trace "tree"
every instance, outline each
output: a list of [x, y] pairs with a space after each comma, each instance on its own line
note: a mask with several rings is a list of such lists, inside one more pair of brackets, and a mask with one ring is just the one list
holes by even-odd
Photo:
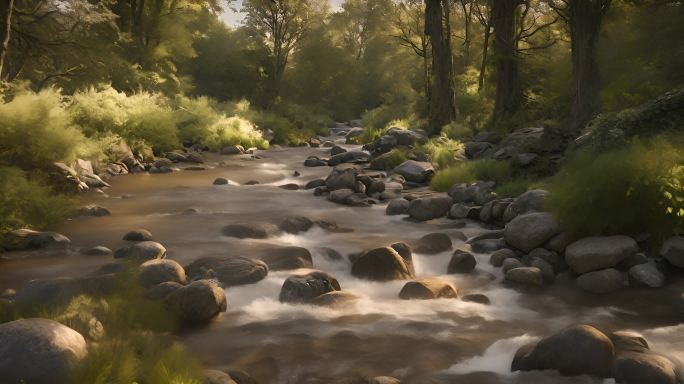
[[573, 127], [577, 131], [592, 118], [600, 109], [600, 80], [596, 49], [602, 22], [613, 0], [553, 0], [550, 4], [566, 22], [570, 30], [573, 74], [574, 78]]
[[381, 29], [384, 19], [392, 5], [389, 0], [346, 0], [342, 5], [342, 11], [334, 14], [331, 19], [331, 27], [340, 31], [340, 39], [343, 46], [354, 54], [356, 61], [360, 60], [369, 42]]
[[475, 14], [482, 27], [484, 28], [484, 33], [482, 51], [482, 57], [480, 65], [480, 69], [478, 79], [478, 93], [484, 89], [484, 85], [486, 73], [486, 68], [488, 60], [489, 45], [493, 24], [491, 8], [492, 9], [491, 0], [485, 0], [486, 6], [484, 10], [479, 1], [474, 1], [475, 10]]
[[245, 23], [247, 28], [266, 42], [272, 61], [270, 77], [271, 89], [273, 101], [278, 97], [282, 78], [288, 63], [289, 58], [312, 27], [314, 23], [323, 19], [329, 6], [327, 1], [315, 0], [244, 0], [242, 12], [246, 13]]
[[519, 5], [522, 4], [521, 0], [500, 0], [494, 2], [492, 9], [492, 18], [495, 32], [494, 49], [496, 68], [496, 77], [497, 81], [495, 105], [493, 115], [493, 122], [495, 126], [501, 124], [504, 120], [517, 112], [520, 106], [519, 67], [516, 34], [516, 13]]
[[428, 129], [434, 134], [439, 133], [444, 126], [455, 120], [457, 114], [455, 104], [455, 93], [453, 63], [451, 44], [450, 11], [449, 0], [425, 0], [425, 34], [430, 38], [432, 57], [432, 67], [430, 85], [430, 97], [428, 115]]
[[4, 79], [3, 78], [3, 67], [9, 44], [11, 29], [11, 22], [14, 4], [14, 0], [7, 0], [0, 3], [0, 80]]

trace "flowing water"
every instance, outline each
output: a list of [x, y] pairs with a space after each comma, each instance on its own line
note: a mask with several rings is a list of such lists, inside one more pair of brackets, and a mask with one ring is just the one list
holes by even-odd
[[[277, 187], [290, 182], [301, 184], [328, 174], [328, 167], [304, 168], [301, 161], [311, 154], [327, 155], [327, 148], [285, 148], [259, 152], [260, 160], [248, 156], [208, 156], [208, 171], [183, 171], [170, 174], [138, 174], [114, 178], [107, 200], [93, 193], [83, 199], [107, 207], [113, 214], [108, 217], [79, 217], [52, 228], [69, 237], [76, 248], [104, 245], [113, 249], [123, 246], [122, 235], [135, 228], [147, 228], [168, 250], [168, 257], [185, 265], [202, 256], [257, 256], [275, 246], [292, 245], [305, 247], [313, 253], [314, 267], [337, 277], [343, 289], [361, 297], [352, 305], [337, 309], [279, 303], [279, 288], [292, 271], [273, 272], [257, 284], [227, 288], [228, 310], [208, 326], [180, 334], [181, 341], [208, 365], [219, 369], [242, 368], [262, 383], [329, 383], [335, 378], [359, 375], [388, 375], [402, 378], [407, 383], [595, 383], [598, 379], [561, 377], [551, 372], [509, 373], [510, 363], [518, 347], [579, 321], [594, 324], [606, 330], [631, 329], [644, 333], [655, 350], [684, 362], [684, 304], [681, 294], [684, 284], [677, 280], [661, 291], [629, 290], [604, 297], [580, 293], [568, 278], [561, 278], [550, 288], [540, 291], [522, 291], [504, 286], [500, 270], [489, 265], [489, 254], [476, 254], [478, 265], [473, 275], [445, 275], [451, 252], [434, 255], [413, 254], [417, 276], [441, 276], [453, 282], [460, 294], [483, 293], [491, 299], [491, 306], [451, 299], [403, 301], [396, 297], [404, 282], [371, 283], [351, 277], [348, 258], [336, 261], [326, 258], [326, 247], [345, 255], [399, 241], [411, 242], [430, 232], [451, 233], [455, 248], [470, 250], [456, 235], [458, 230], [471, 237], [488, 231], [474, 221], [457, 230], [448, 219], [419, 223], [384, 214], [384, 206], [357, 208], [336, 205], [305, 190], [289, 191]], [[0, 263], [0, 288], [18, 288], [30, 279], [63, 276], [84, 276], [113, 261], [109, 258], [79, 256], [76, 251], [70, 256], [37, 257], [31, 252]], [[291, 214], [329, 220], [354, 231], [330, 233], [316, 227], [305, 233], [258, 240], [242, 240], [221, 236], [221, 227], [235, 223], [278, 223]], [[212, 186], [215, 177], [229, 178], [230, 186]], [[243, 185], [250, 180], [259, 181], [259, 185]]]

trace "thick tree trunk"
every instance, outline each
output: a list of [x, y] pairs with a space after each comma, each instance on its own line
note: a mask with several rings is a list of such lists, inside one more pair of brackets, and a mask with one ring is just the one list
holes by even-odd
[[600, 79], [596, 53], [596, 49], [602, 20], [610, 4], [610, 0], [574, 0], [569, 3], [568, 18], [570, 26], [573, 72], [575, 83], [573, 106], [573, 128], [578, 131], [600, 110]]
[[0, 80], [3, 80], [3, 69], [9, 45], [13, 7], [14, 0], [2, 0], [0, 3]]
[[437, 135], [444, 126], [453, 121], [456, 117], [453, 66], [449, 20], [449, 0], [425, 0], [426, 7], [425, 14], [425, 34], [430, 38], [432, 57], [432, 68], [430, 84], [430, 98], [428, 114], [428, 123], [430, 132]]
[[519, 79], [518, 56], [516, 47], [515, 30], [516, 10], [521, 0], [496, 0], [493, 5], [492, 14], [495, 32], [494, 52], [495, 56], [497, 81], [495, 106], [493, 116], [494, 126], [501, 124], [504, 120], [517, 112], [520, 105], [520, 92]]

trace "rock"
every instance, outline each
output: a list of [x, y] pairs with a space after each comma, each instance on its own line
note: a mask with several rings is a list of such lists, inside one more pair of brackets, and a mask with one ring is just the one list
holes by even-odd
[[665, 275], [659, 270], [654, 262], [650, 262], [634, 266], [629, 269], [628, 274], [629, 281], [631, 286], [639, 287], [660, 288], [665, 285]]
[[82, 294], [97, 296], [108, 294], [114, 286], [115, 280], [114, 275], [106, 274], [107, 275], [81, 277], [73, 278], [67, 277], [31, 280], [17, 292], [13, 299], [21, 304], [47, 306], [67, 304], [71, 299]]
[[321, 142], [319, 139], [315, 138], [310, 138], [309, 140], [309, 144], [312, 148], [316, 148], [320, 147], [321, 143]]
[[[462, 183], [453, 185], [448, 191], [448, 195], [453, 199], [455, 203], [473, 203], [477, 205], [482, 205], [495, 199], [496, 195], [493, 191], [495, 184], [494, 182], [480, 182], [469, 184]], [[474, 218], [479, 219], [479, 211], [478, 216]]]
[[269, 268], [265, 262], [259, 260], [241, 256], [235, 257], [204, 257], [194, 261], [185, 268], [188, 276], [191, 280], [212, 279], [218, 279], [225, 287], [236, 286], [255, 283], [262, 280], [267, 276]]
[[254, 185], [258, 185], [259, 183], [258, 181], [254, 180], [250, 180], [246, 182], [243, 184], [247, 186]]
[[335, 168], [325, 180], [325, 184], [329, 191], [334, 191], [340, 189], [348, 189], [353, 190], [356, 185], [356, 177], [359, 172], [356, 168], [343, 168], [341, 169]]
[[584, 290], [592, 293], [603, 294], [612, 292], [624, 288], [624, 277], [622, 273], [616, 269], [610, 268], [586, 273], [579, 276], [576, 281], [577, 286]]
[[401, 381], [395, 378], [387, 376], [379, 376], [372, 378], [369, 382], [369, 384], [401, 384]]
[[351, 305], [360, 298], [356, 295], [345, 291], [332, 291], [327, 293], [320, 295], [310, 301], [310, 304], [318, 306], [322, 306], [334, 308], [346, 307]]
[[400, 254], [394, 249], [390, 247], [383, 247], [370, 250], [363, 253], [353, 262], [351, 272], [353, 276], [364, 279], [375, 281], [384, 281], [410, 279], [413, 275], [410, 269]]
[[211, 280], [199, 280], [193, 282], [174, 291], [166, 297], [164, 301], [179, 317], [183, 321], [189, 323], [203, 323], [213, 318], [221, 312], [225, 312], [227, 308], [227, 301], [224, 290], [215, 282]]
[[415, 275], [415, 272], [412, 255], [412, 248], [407, 243], [403, 242], [398, 242], [390, 245], [390, 248], [394, 249], [402, 258], [404, 262], [412, 276]]
[[615, 267], [622, 271], [629, 271], [633, 267], [639, 265], [648, 263], [650, 260], [644, 253], [638, 252], [632, 255], [631, 255], [626, 258]]
[[567, 271], [569, 268], [564, 258], [560, 256], [555, 252], [542, 248], [536, 248], [529, 253], [528, 258], [531, 260], [538, 258], [544, 261], [552, 266], [553, 270], [557, 273]]
[[144, 261], [154, 259], [162, 259], [166, 257], [166, 249], [160, 244], [153, 241], [143, 241], [129, 246], [118, 249], [114, 254], [114, 258], [122, 258], [139, 261]]
[[580, 274], [588, 272], [612, 267], [617, 265], [627, 257], [639, 251], [637, 243], [632, 238], [625, 236], [610, 236], [606, 237], [590, 237], [581, 239], [569, 245], [566, 250], [565, 255], [565, 259], [567, 263], [575, 272]]
[[161, 158], [154, 161], [153, 166], [159, 169], [164, 168], [164, 167], [169, 168], [173, 167], [173, 161], [167, 158]]
[[223, 235], [229, 237], [233, 237], [241, 239], [263, 239], [267, 238], [271, 235], [277, 233], [277, 227], [270, 224], [231, 224], [223, 227], [222, 232]]
[[392, 172], [401, 175], [408, 181], [419, 183], [425, 183], [429, 181], [435, 173], [434, 168], [431, 163], [425, 162], [419, 162], [412, 160], [408, 160], [393, 169]]
[[81, 207], [76, 210], [76, 214], [79, 216], [88, 216], [99, 217], [110, 216], [111, 212], [107, 208], [94, 204], [90, 204], [85, 206]]
[[200, 152], [191, 152], [186, 155], [187, 161], [191, 163], [201, 164], [205, 162]]
[[363, 128], [359, 127], [354, 127], [349, 130], [345, 136], [346, 138], [346, 143], [349, 144], [353, 143], [353, 139], [363, 134], [364, 130]]
[[495, 147], [491, 143], [475, 141], [465, 142], [465, 154], [468, 159], [476, 159], [482, 157], [486, 152], [488, 150]]
[[354, 195], [355, 192], [351, 189], [339, 189], [331, 192], [328, 196], [328, 200], [338, 204], [347, 204], [347, 200], [348, 200], [350, 196]]
[[471, 215], [470, 213], [473, 207], [469, 205], [461, 203], [456, 203], [452, 205], [449, 211], [449, 217], [455, 219], [464, 219], [470, 217]]
[[344, 163], [359, 163], [370, 162], [371, 158], [370, 154], [362, 151], [348, 151], [332, 156], [328, 161], [328, 165], [335, 166]]
[[316, 180], [312, 180], [307, 183], [304, 188], [308, 190], [323, 186], [325, 186], [325, 180], [321, 179], [314, 179]]
[[561, 232], [560, 228], [552, 214], [543, 212], [536, 212], [534, 213], [529, 213], [518, 216], [506, 224], [504, 234], [505, 242], [514, 247], [523, 251], [528, 252], [545, 244], [552, 237]]
[[567, 376], [591, 375], [603, 378], [611, 377], [611, 369], [615, 351], [613, 343], [604, 333], [589, 325], [576, 325], [565, 329], [554, 335], [543, 339], [528, 351], [523, 350], [521, 354], [516, 354], [519, 358], [513, 362], [518, 366], [511, 369], [525, 371], [554, 369]]
[[445, 216], [449, 211], [453, 202], [449, 196], [443, 195], [432, 195], [425, 197], [417, 198], [411, 201], [409, 207], [409, 213], [412, 218], [421, 221], [425, 221]]
[[673, 265], [679, 268], [684, 268], [684, 237], [680, 236], [674, 236], [665, 241], [661, 247], [659, 254]]
[[313, 195], [316, 196], [320, 196], [325, 195], [329, 193], [328, 188], [325, 186], [319, 186], [321, 187], [316, 187], [313, 192]]
[[102, 246], [98, 246], [91, 248], [82, 251], [80, 252], [84, 255], [91, 256], [113, 256], [113, 251], [110, 249], [106, 247]]
[[232, 146], [227, 146], [221, 149], [221, 154], [224, 155], [236, 155], [245, 153], [245, 148], [239, 145], [230, 145]]
[[526, 285], [535, 286], [541, 286], [543, 283], [543, 277], [540, 269], [533, 267], [519, 267], [508, 270], [505, 274], [506, 281], [518, 283]]
[[329, 292], [342, 290], [339, 283], [333, 276], [321, 271], [312, 270], [304, 274], [291, 276], [286, 279], [281, 289], [279, 297], [280, 302], [285, 303], [307, 303], [324, 294]]
[[330, 153], [331, 156], [333, 156], [347, 152], [347, 150], [342, 147], [338, 145], [333, 145], [335, 146], [332, 146]]
[[183, 154], [178, 152], [166, 152], [165, 157], [173, 162], [185, 162], [187, 161], [187, 157]]
[[315, 157], [310, 157], [312, 158], [307, 158], [304, 162], [304, 166], [309, 167], [319, 167], [328, 166], [328, 162], [322, 159]]
[[179, 289], [183, 288], [183, 285], [175, 282], [163, 282], [147, 290], [145, 294], [145, 298], [149, 300], [159, 301], [163, 301], [167, 299], [172, 293]]
[[0, 247], [9, 251], [33, 249], [56, 249], [67, 248], [71, 243], [69, 239], [65, 236], [55, 232], [41, 232], [28, 229], [19, 229], [10, 232], [0, 238], [1, 242]]
[[444, 298], [457, 298], [457, 290], [451, 283], [445, 280], [437, 278], [429, 278], [410, 281], [404, 285], [399, 294], [399, 299], [410, 300], [414, 299], [425, 300]]
[[80, 178], [90, 189], [97, 189], [101, 188], [110, 187], [110, 184], [109, 184], [100, 178], [100, 176], [92, 174], [87, 174], [89, 175], [81, 175]]
[[286, 190], [299, 190], [299, 185], [295, 183], [287, 183], [289, 184], [279, 185], [278, 188]]
[[294, 234], [297, 234], [301, 232], [305, 232], [312, 228], [314, 224], [312, 220], [302, 216], [290, 216], [283, 220], [279, 227], [281, 231]]
[[517, 216], [532, 212], [543, 212], [545, 203], [549, 195], [548, 191], [538, 189], [536, 190], [532, 190], [525, 192], [516, 198], [505, 210], [503, 218], [506, 223], [512, 220]]
[[567, 247], [573, 242], [573, 238], [566, 232], [561, 232], [561, 233], [553, 237], [549, 240], [545, 246], [545, 248], [551, 251], [555, 252], [559, 254], [564, 254]]
[[467, 294], [463, 296], [462, 296], [461, 300], [465, 302], [472, 302], [480, 304], [487, 305], [491, 304], [490, 298], [483, 294]]
[[529, 266], [538, 268], [542, 272], [543, 281], [546, 283], [551, 283], [555, 280], [556, 274], [552, 265], [543, 259], [538, 257], [534, 257], [531, 262]]
[[449, 274], [459, 274], [472, 273], [474, 270], [477, 263], [475, 257], [471, 253], [461, 250], [456, 250], [453, 254], [448, 265], [447, 272]]
[[229, 184], [229, 180], [225, 178], [219, 177], [214, 180], [212, 184], [215, 185], [219, 186], [220, 185], [227, 185]]
[[8, 322], [0, 325], [0, 382], [11, 384], [20, 383], [43, 384], [65, 384], [69, 382], [70, 369], [71, 365], [80, 362], [88, 354], [86, 342], [82, 335], [72, 329], [52, 320], [37, 318], [31, 318]]
[[423, 254], [435, 254], [447, 251], [452, 249], [452, 243], [451, 239], [447, 234], [443, 233], [431, 233], [426, 235], [425, 235], [418, 240], [415, 245], [415, 252]]
[[285, 246], [268, 250], [259, 258], [267, 264], [269, 269], [273, 271], [290, 270], [302, 268], [313, 268], [313, 261], [311, 253], [306, 248], [294, 246]]
[[238, 384], [230, 375], [221, 371], [215, 370], [206, 370], [203, 372], [205, 379], [204, 384]]
[[490, 265], [497, 267], [501, 267], [506, 259], [511, 258], [515, 258], [515, 252], [510, 249], [505, 249], [498, 250], [491, 254], [490, 259]]
[[676, 384], [681, 382], [679, 379], [678, 370], [671, 360], [663, 356], [650, 352], [644, 353], [627, 351], [618, 353], [613, 363], [612, 370], [616, 383], [625, 384], [640, 384], [644, 383], [653, 384]]
[[386, 208], [386, 215], [405, 215], [409, 213], [409, 208], [410, 202], [403, 198], [399, 198], [390, 200]]
[[502, 264], [502, 269], [504, 273], [516, 268], [521, 268], [526, 266], [518, 259], [513, 257], [504, 260]]
[[537, 154], [531, 153], [521, 153], [514, 157], [514, 163], [522, 167], [525, 167], [530, 165], [536, 161], [539, 157]]
[[174, 282], [183, 285], [186, 283], [186, 273], [182, 266], [175, 261], [167, 259], [155, 259], [153, 260], [149, 260], [142, 264], [138, 269], [138, 274], [141, 285], [148, 288], [166, 282]]
[[472, 251], [476, 253], [491, 253], [497, 251], [506, 247], [506, 242], [502, 239], [484, 239], [470, 242], [470, 246]]
[[88, 191], [89, 187], [80, 179], [78, 174], [75, 170], [63, 163], [55, 162], [48, 168], [48, 178], [51, 186], [59, 192], [68, 193], [80, 193]]
[[129, 232], [124, 235], [123, 240], [130, 241], [134, 241], [138, 242], [143, 241], [150, 241], [154, 238], [151, 232], [145, 229], [138, 229]]

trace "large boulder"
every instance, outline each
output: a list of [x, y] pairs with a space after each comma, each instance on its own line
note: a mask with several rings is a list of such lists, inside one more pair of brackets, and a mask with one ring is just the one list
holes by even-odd
[[340, 189], [348, 189], [353, 190], [356, 186], [356, 177], [360, 171], [358, 169], [351, 167], [346, 167], [340, 168], [336, 167], [328, 176], [325, 180], [325, 185], [329, 191], [334, 191]]
[[0, 237], [1, 242], [0, 247], [10, 251], [17, 250], [55, 248], [66, 248], [70, 245], [70, 241], [67, 237], [55, 232], [41, 232], [28, 229], [19, 229], [10, 232]]
[[279, 297], [280, 302], [287, 303], [307, 303], [324, 294], [334, 291], [341, 291], [340, 283], [332, 276], [324, 272], [315, 270], [310, 270], [304, 274], [300, 274], [291, 276], [286, 279], [281, 289]]
[[541, 212], [535, 212], [518, 216], [505, 225], [504, 238], [507, 243], [512, 246], [523, 251], [528, 252], [545, 244], [551, 238], [562, 231], [554, 217], [551, 213]]
[[680, 268], [684, 268], [684, 237], [680, 236], [675, 236], [670, 238], [664, 242], [660, 249], [660, 255], [671, 263], [675, 266]]
[[264, 251], [260, 258], [268, 267], [272, 271], [290, 270], [302, 268], [313, 268], [313, 259], [310, 251], [303, 247], [291, 246], [285, 246], [283, 247], [275, 248]]
[[404, 177], [408, 181], [419, 183], [424, 183], [429, 181], [435, 173], [434, 168], [431, 163], [425, 162], [420, 162], [412, 160], [408, 160], [393, 169], [392, 173], [398, 174]]
[[108, 294], [113, 289], [115, 281], [114, 275], [109, 274], [98, 276], [76, 277], [77, 278], [66, 277], [32, 280], [19, 290], [13, 298], [16, 302], [21, 304], [42, 306], [59, 305], [67, 303], [72, 299], [82, 294], [94, 296], [99, 296]]
[[425, 221], [446, 216], [453, 203], [452, 199], [448, 196], [444, 195], [433, 195], [429, 196], [414, 199], [410, 202], [409, 209], [409, 214], [414, 220]]
[[411, 278], [413, 274], [403, 258], [396, 250], [390, 247], [383, 247], [370, 250], [363, 253], [353, 262], [351, 272], [353, 276], [364, 279], [378, 281], [402, 280]]
[[554, 335], [543, 339], [532, 347], [522, 347], [512, 364], [512, 371], [520, 370], [525, 371], [554, 369], [565, 375], [573, 376], [580, 375], [591, 375], [603, 378], [611, 377], [611, 372], [615, 349], [611, 339], [601, 331], [589, 325], [576, 325], [567, 328]]
[[602, 270], [589, 272], [579, 276], [576, 281], [577, 286], [584, 290], [592, 293], [603, 294], [612, 292], [623, 288], [625, 279], [623, 275], [619, 270], [612, 268]]
[[194, 261], [185, 268], [188, 277], [192, 280], [210, 279], [214, 278], [218, 280], [226, 287], [255, 283], [264, 279], [267, 275], [269, 270], [267, 265], [264, 261], [241, 256], [235, 257], [204, 257]]
[[151, 287], [166, 282], [175, 282], [181, 284], [186, 284], [186, 273], [182, 266], [175, 261], [167, 259], [152, 259], [154, 260], [149, 260], [138, 267], [139, 282], [145, 287]]
[[251, 239], [264, 239], [278, 232], [277, 226], [270, 224], [231, 224], [223, 227], [222, 232], [224, 236], [242, 239], [250, 238]]
[[224, 290], [215, 282], [211, 280], [199, 280], [177, 289], [167, 296], [164, 300], [183, 322], [192, 323], [203, 323], [213, 318], [221, 312], [225, 312], [227, 308], [227, 301]]
[[510, 221], [519, 215], [534, 212], [540, 212], [544, 211], [544, 205], [549, 193], [548, 191], [538, 189], [536, 190], [532, 190], [525, 192], [516, 198], [505, 210], [503, 218], [505, 222]]
[[166, 257], [166, 249], [159, 243], [152, 241], [145, 241], [121, 248], [115, 251], [114, 257], [138, 261], [143, 261], [155, 259], [162, 259]]
[[610, 236], [606, 237], [592, 237], [584, 238], [572, 243], [566, 248], [565, 255], [565, 259], [568, 265], [577, 273], [584, 273], [616, 266], [626, 258], [638, 252], [639, 248], [635, 240], [626, 236]]
[[518, 129], [503, 139], [499, 144], [499, 148], [508, 149], [507, 153], [511, 155], [523, 153], [530, 153], [541, 154], [558, 150], [562, 148], [565, 141], [563, 136], [559, 130], [551, 127], [530, 127]]
[[71, 365], [80, 361], [87, 356], [87, 346], [84, 337], [76, 331], [53, 320], [37, 318], [32, 318], [8, 322], [0, 325], [0, 382], [10, 384], [28, 383], [33, 384], [63, 384], [68, 383]]
[[420, 238], [415, 244], [414, 248], [417, 253], [426, 254], [435, 254], [447, 251], [452, 249], [452, 241], [448, 234], [442, 233], [430, 233]]
[[646, 263], [632, 266], [628, 271], [628, 277], [631, 286], [655, 288], [660, 288], [664, 286], [666, 277], [659, 269], [654, 262], [648, 262]]
[[406, 300], [415, 299], [426, 300], [444, 298], [457, 298], [457, 289], [449, 282], [445, 280], [437, 278], [429, 278], [410, 281], [404, 285], [399, 294], [399, 298]]
[[398, 198], [390, 200], [386, 208], [386, 215], [390, 216], [395, 215], [404, 215], [409, 213], [409, 209], [410, 203], [409, 201], [403, 198]]

